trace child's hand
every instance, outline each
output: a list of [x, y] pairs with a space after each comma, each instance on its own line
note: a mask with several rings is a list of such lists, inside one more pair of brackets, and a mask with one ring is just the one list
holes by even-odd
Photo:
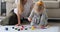
[[32, 21], [32, 19], [30, 18], [28, 18], [28, 21]]

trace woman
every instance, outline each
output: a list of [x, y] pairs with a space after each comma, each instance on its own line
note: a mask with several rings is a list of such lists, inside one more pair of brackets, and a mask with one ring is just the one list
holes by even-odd
[[16, 25], [20, 25], [21, 23], [20, 19], [24, 17], [24, 18], [27, 17], [28, 17], [28, 15], [31, 10], [32, 4], [33, 4], [32, 0], [15, 0], [15, 2], [17, 6], [14, 10], [14, 12], [17, 16], [18, 20], [18, 24]]

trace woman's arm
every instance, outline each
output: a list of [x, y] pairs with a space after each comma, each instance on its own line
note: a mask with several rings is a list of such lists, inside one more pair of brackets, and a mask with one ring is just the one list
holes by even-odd
[[18, 10], [17, 14], [18, 24], [17, 25], [21, 24], [20, 17], [20, 11], [19, 13], [20, 9], [20, 1], [18, 1], [17, 6], [17, 12]]

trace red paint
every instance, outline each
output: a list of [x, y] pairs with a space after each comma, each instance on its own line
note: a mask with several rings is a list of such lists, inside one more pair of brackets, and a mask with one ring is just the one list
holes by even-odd
[[20, 29], [23, 30], [23, 28]]
[[21, 27], [24, 28], [24, 26]]

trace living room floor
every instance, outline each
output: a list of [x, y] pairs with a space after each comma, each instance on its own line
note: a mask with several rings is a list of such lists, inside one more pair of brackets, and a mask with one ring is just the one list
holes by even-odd
[[[57, 28], [58, 27], [58, 32], [60, 31], [60, 20], [48, 20], [49, 27], [53, 27], [54, 30], [53, 31], [56, 29], [54, 27], [56, 27]], [[30, 24], [28, 22], [25, 21], [25, 22], [23, 22], [23, 24]], [[25, 22], [26, 22], [26, 23]], [[57, 29], [56, 30], [57, 30]]]

